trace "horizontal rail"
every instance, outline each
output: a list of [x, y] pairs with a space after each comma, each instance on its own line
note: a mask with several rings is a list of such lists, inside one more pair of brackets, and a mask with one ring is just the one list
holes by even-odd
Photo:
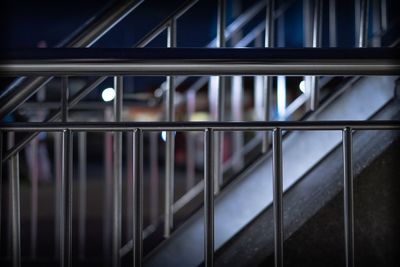
[[203, 131], [209, 128], [215, 131], [254, 131], [273, 130], [277, 128], [284, 130], [342, 130], [349, 127], [355, 130], [400, 130], [400, 121], [394, 120], [384, 120], [382, 121], [289, 121], [281, 121], [265, 122], [261, 121], [241, 122], [210, 122], [206, 121], [202, 122], [98, 122], [92, 123], [88, 122], [82, 123], [78, 122], [58, 123], [43, 123], [37, 122], [15, 123], [0, 124], [0, 131], [41, 131], [45, 132], [54, 131], [63, 131], [67, 130], [76, 131], [104, 132], [109, 131], [131, 131], [137, 129], [141, 129], [144, 131]]
[[0, 57], [0, 76], [27, 75], [167, 75], [396, 75], [400, 74], [400, 57], [397, 49], [393, 48], [343, 49], [326, 49], [322, 48], [296, 49], [267, 48], [259, 49], [202, 49], [168, 48], [117, 49], [41, 49], [26, 52], [11, 51]]

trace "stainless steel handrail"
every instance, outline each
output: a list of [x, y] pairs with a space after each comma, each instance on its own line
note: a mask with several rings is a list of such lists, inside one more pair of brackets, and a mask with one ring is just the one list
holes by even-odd
[[[100, 38], [110, 30], [118, 23], [145, 1], [143, 0], [134, 0], [130, 1], [124, 1], [119, 5], [113, 7], [109, 12], [105, 12], [99, 19], [93, 21], [84, 27], [78, 35], [65, 44], [65, 47], [90, 47]], [[9, 93], [3, 96], [0, 102], [0, 118], [15, 110], [32, 95], [38, 91], [38, 90], [52, 79], [48, 77], [39, 77], [35, 78], [29, 78], [21, 83], [16, 84], [16, 87], [8, 89]]]
[[[209, 51], [206, 56], [203, 49], [185, 49], [175, 48], [170, 50], [160, 49], [150, 49], [151, 53], [145, 53], [141, 50], [131, 48], [124, 59], [110, 59], [86, 54], [85, 50], [73, 50], [78, 54], [67, 59], [60, 57], [48, 60], [29, 59], [25, 60], [0, 61], [0, 75], [81, 75], [198, 75], [328, 75], [398, 75], [400, 71], [400, 63], [395, 49], [389, 48], [347, 49], [295, 49], [221, 49]], [[63, 51], [52, 51], [56, 56]], [[99, 50], [103, 54], [107, 54], [108, 50]], [[326, 52], [327, 56], [320, 56]]]
[[13, 131], [16, 132], [39, 131], [48, 132], [73, 131], [101, 132], [114, 131], [122, 132], [140, 129], [143, 131], [203, 131], [211, 127], [215, 131], [252, 131], [273, 130], [277, 128], [284, 130], [311, 130], [309, 131], [324, 130], [331, 131], [342, 130], [349, 126], [354, 130], [395, 130], [400, 129], [400, 121], [395, 120], [369, 121], [340, 120], [338, 121], [272, 121], [268, 122], [262, 121], [230, 122], [217, 122], [213, 121], [193, 122], [101, 122], [68, 122], [64, 123], [60, 122], [48, 123], [32, 122], [10, 123], [0, 123], [0, 130], [7, 132]]

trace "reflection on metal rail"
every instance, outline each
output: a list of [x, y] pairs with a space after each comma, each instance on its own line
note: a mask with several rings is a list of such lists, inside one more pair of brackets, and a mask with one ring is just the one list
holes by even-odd
[[[167, 49], [163, 48], [135, 49], [80, 49], [52, 49], [28, 51], [6, 54], [0, 61], [0, 76], [12, 75], [145, 75], [150, 76], [163, 75], [191, 75], [195, 76], [214, 75], [293, 75], [297, 76], [306, 75], [398, 75], [400, 71], [399, 55], [396, 48], [334, 49], [317, 48], [309, 49], [280, 49], [276, 48], [264, 49], [189, 49], [181, 48]], [[28, 54], [34, 52], [34, 57]]]

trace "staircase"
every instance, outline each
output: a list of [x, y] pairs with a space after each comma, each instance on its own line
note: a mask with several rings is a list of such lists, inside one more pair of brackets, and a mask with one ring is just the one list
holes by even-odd
[[[372, 168], [378, 176], [377, 168], [396, 168], [395, 163], [385, 166], [384, 162], [397, 153], [400, 124], [398, 31], [390, 9], [399, 5], [393, 1], [356, 0], [354, 5], [343, 6], [335, 1], [254, 1], [247, 3], [220, 0], [216, 3], [193, 0], [185, 1], [130, 48], [89, 48], [128, 16], [132, 16], [151, 0], [118, 2], [109, 6], [55, 48], [7, 50], [0, 57], [0, 77], [19, 77], [0, 94], [1, 219], [0, 224], [1, 265], [13, 266], [99, 266], [262, 266], [304, 265], [351, 266], [369, 263], [356, 251], [362, 246], [360, 240], [368, 240], [368, 230], [377, 231], [378, 226], [368, 228], [360, 218], [387, 226], [381, 236], [394, 235], [399, 221], [379, 211], [371, 211], [367, 208], [369, 191], [376, 185], [382, 194], [396, 194], [367, 174]], [[216, 37], [203, 48], [177, 48], [178, 23], [196, 10], [199, 5], [217, 8]], [[286, 48], [285, 20], [299, 13], [303, 15], [304, 48]], [[339, 48], [341, 32], [337, 28], [340, 11], [355, 12], [355, 48]], [[365, 245], [376, 265], [395, 266], [398, 261], [392, 254], [398, 251], [392, 238], [389, 251]], [[329, 225], [338, 215], [341, 222], [322, 229], [342, 229], [340, 242], [324, 242], [325, 250], [316, 248], [323, 231], [312, 231], [322, 224]], [[161, 80], [155, 76], [166, 76], [153, 92], [131, 90], [129, 76], [148, 76], [156, 82]], [[113, 105], [83, 101], [110, 81], [113, 76]], [[39, 180], [43, 172], [43, 147], [53, 147], [50, 182], [42, 184]], [[40, 95], [44, 88], [56, 84], [61, 102], [53, 104]], [[167, 48], [147, 48], [165, 32]], [[387, 203], [375, 194], [370, 195], [383, 206]], [[394, 183], [395, 173], [381, 174]], [[369, 212], [366, 216], [356, 217], [359, 208]], [[30, 116], [28, 121], [17, 117], [21, 112]], [[293, 83], [300, 84], [302, 92], [293, 90]], [[371, 235], [372, 241], [381, 242], [378, 235]], [[386, 221], [378, 219], [383, 214], [389, 217]], [[76, 86], [78, 78], [84, 81], [83, 85]], [[330, 31], [323, 31], [326, 22]]]

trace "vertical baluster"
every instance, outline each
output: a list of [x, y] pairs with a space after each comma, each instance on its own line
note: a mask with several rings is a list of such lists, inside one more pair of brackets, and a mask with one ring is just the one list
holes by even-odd
[[282, 161], [282, 131], [279, 127], [273, 130], [273, 202], [274, 224], [274, 243], [275, 251], [274, 249], [275, 263], [275, 267], [283, 267], [283, 242], [284, 238], [283, 231], [284, 233], [283, 224], [283, 184]]
[[356, 45], [360, 48], [364, 48], [368, 46], [368, 18], [369, 0], [360, 0], [360, 6], [359, 15], [360, 13], [359, 20], [359, 25], [358, 34], [359, 32], [358, 39], [358, 45]]
[[[322, 15], [322, 0], [315, 0], [313, 14], [313, 18], [312, 41], [312, 46], [313, 48], [317, 48], [321, 47], [321, 43]], [[311, 76], [310, 79], [310, 108], [312, 111], [316, 110], [319, 104], [319, 95], [318, 80], [318, 76]]]
[[62, 198], [61, 189], [61, 180], [62, 172], [61, 168], [62, 150], [62, 144], [61, 133], [57, 132], [54, 135], [54, 166], [55, 170], [54, 171], [55, 181], [54, 196], [55, 202], [54, 211], [55, 233], [55, 259], [58, 260], [60, 259], [60, 237], [61, 227], [60, 229], [61, 223], [61, 210], [62, 212], [61, 203], [61, 196]]
[[381, 38], [383, 33], [382, 28], [382, 24], [381, 26], [382, 21], [381, 17], [382, 15], [381, 6], [382, 8], [381, 1], [382, 0], [373, 0], [373, 6], [372, 10], [373, 14], [372, 25], [373, 29], [372, 30], [373, 37], [372, 38], [372, 47], [380, 47], [381, 45]]
[[61, 200], [62, 211], [61, 224], [62, 222], [60, 237], [61, 242], [60, 247], [60, 251], [61, 267], [67, 267], [72, 266], [72, 200], [72, 166], [72, 143], [73, 138], [71, 130], [64, 130], [62, 134], [62, 154], [61, 167], [62, 171], [61, 184], [62, 199]]
[[[312, 45], [312, 30], [311, 32], [312, 26], [312, 9], [311, 0], [303, 0], [303, 43], [304, 47], [311, 47]], [[308, 99], [310, 99], [311, 88], [310, 87], [310, 76], [304, 76], [303, 81], [304, 79], [305, 91], [305, 95], [306, 93]]]
[[353, 180], [352, 157], [352, 128], [345, 128], [343, 131], [343, 135], [342, 140], [343, 144], [344, 180], [344, 213], [345, 235], [346, 266], [350, 267], [354, 266], [354, 218], [353, 195]]
[[127, 171], [126, 178], [127, 176], [126, 187], [126, 236], [127, 240], [131, 239], [133, 235], [132, 229], [133, 219], [133, 205], [132, 200], [133, 196], [133, 192], [132, 187], [133, 189], [134, 160], [133, 139], [133, 133], [131, 132], [127, 132], [126, 135], [126, 153]]
[[332, 47], [336, 47], [337, 45], [336, 23], [336, 0], [329, 0], [329, 46]]
[[[233, 119], [235, 121], [243, 121], [243, 107], [244, 109], [243, 102], [244, 96], [243, 81], [243, 77], [239, 76], [232, 77], [231, 96], [231, 103]], [[243, 159], [244, 154], [242, 152], [244, 144], [243, 133], [242, 131], [232, 131], [233, 149], [232, 156], [233, 167], [236, 172], [243, 168], [244, 162], [244, 157]]]
[[[195, 184], [195, 173], [196, 175], [195, 168], [196, 143], [195, 134], [196, 133], [188, 132], [186, 134], [186, 155], [187, 159], [186, 168], [186, 173], [187, 179], [186, 190], [189, 191]], [[196, 109], [196, 91], [188, 91], [186, 95], [187, 111], [188, 121], [190, 121]]]
[[37, 228], [38, 214], [38, 191], [39, 169], [39, 155], [38, 151], [39, 141], [39, 137], [35, 137], [31, 142], [29, 153], [30, 153], [31, 165], [30, 175], [31, 183], [31, 226], [30, 253], [31, 259], [35, 259], [36, 255]]
[[[174, 132], [170, 131], [166, 131], [166, 172], [165, 195], [165, 213], [164, 236], [169, 237], [171, 230], [173, 226], [173, 213], [174, 191], [174, 173], [175, 159]], [[171, 122], [175, 120], [174, 99], [174, 93], [175, 89], [174, 84], [174, 76], [167, 76], [166, 106], [166, 120]], [[168, 34], [167, 47], [170, 48], [176, 47], [176, 20], [172, 19], [168, 28]]]
[[86, 132], [79, 132], [78, 136], [78, 140], [79, 154], [78, 152], [79, 162], [79, 211], [79, 258], [83, 261], [85, 257], [86, 237], [86, 219], [87, 187], [87, 143]]
[[[7, 251], [10, 258], [12, 258], [13, 248], [12, 229], [13, 221], [12, 223], [13, 213], [12, 203], [13, 201], [13, 196], [11, 190], [9, 190], [8, 193], [8, 208], [7, 213], [8, 211], [7, 230]], [[15, 143], [15, 132], [7, 132], [7, 150], [12, 149]], [[8, 170], [8, 178], [10, 187], [13, 179], [12, 167], [13, 169], [11, 157], [10, 159], [7, 163]]]
[[214, 241], [214, 176], [214, 170], [213, 172], [214, 164], [214, 157], [213, 148], [215, 140], [214, 139], [214, 131], [211, 129], [206, 129], [204, 141], [205, 145], [204, 150], [204, 184], [205, 182], [204, 191], [204, 219], [205, 217], [204, 225], [204, 261], [206, 267], [213, 267]]
[[[215, 185], [214, 186], [215, 194], [218, 194], [221, 185], [223, 181], [223, 174], [222, 170], [223, 158], [223, 140], [224, 132], [219, 132], [216, 134], [214, 150], [216, 155], [214, 165], [215, 166], [214, 171], [214, 181]], [[222, 48], [226, 46], [225, 33], [225, 27], [226, 17], [225, 6], [226, 0], [218, 0], [217, 31], [217, 48]], [[217, 103], [216, 118], [217, 121], [224, 121], [225, 99], [225, 95], [226, 81], [225, 77], [219, 76], [215, 79], [217, 79], [218, 87], [218, 91], [216, 95], [217, 99]]]
[[[113, 179], [113, 225], [112, 258], [112, 265], [115, 267], [120, 266], [120, 257], [119, 252], [121, 244], [121, 230], [122, 208], [122, 132], [114, 132], [114, 144]], [[115, 76], [114, 79], [114, 87], [116, 91], [116, 96], [114, 100], [114, 118], [115, 122], [122, 122], [123, 98], [123, 76]]]
[[3, 176], [3, 131], [0, 131], [0, 250], [1, 252], [2, 245], [1, 241], [2, 223], [1, 216], [2, 218], [2, 200], [3, 194], [2, 194]]
[[134, 176], [133, 189], [133, 209], [132, 211], [134, 215], [133, 226], [134, 239], [133, 250], [133, 259], [134, 267], [142, 267], [143, 245], [143, 133], [141, 129], [137, 129], [133, 134], [134, 160]]
[[[265, 38], [264, 47], [268, 48], [272, 48], [274, 45], [274, 35], [275, 29], [274, 22], [274, 18], [275, 0], [268, 0], [266, 8], [266, 19], [265, 34]], [[264, 76], [264, 120], [268, 122], [271, 118], [270, 112], [271, 108], [271, 96], [273, 81], [273, 77], [269, 76]], [[270, 143], [270, 132], [266, 132], [263, 134], [262, 149], [262, 153], [266, 153], [269, 147]]]
[[19, 160], [19, 155], [18, 153], [11, 158], [11, 209], [12, 231], [12, 265], [15, 267], [21, 266], [21, 253], [20, 218], [20, 193]]
[[[103, 248], [105, 260], [107, 265], [111, 265], [112, 247], [112, 216], [110, 216], [112, 213], [112, 198], [113, 176], [113, 132], [105, 132], [104, 139], [105, 146], [104, 147], [104, 172], [105, 176], [104, 195], [104, 208], [103, 221], [104, 219], [103, 228]], [[105, 121], [112, 121], [113, 117], [113, 112], [111, 108], [105, 108]]]
[[336, 0], [329, 0], [329, 41], [330, 47], [336, 47], [337, 45], [337, 40], [336, 13]]
[[[67, 267], [72, 266], [72, 203], [73, 199], [72, 184], [72, 160], [73, 156], [72, 152], [73, 138], [71, 130], [64, 130], [62, 133], [62, 150], [61, 167], [62, 171], [61, 180], [61, 208], [60, 212], [61, 216], [60, 221], [60, 259], [62, 267]], [[61, 101], [62, 107], [62, 122], [68, 122], [68, 100], [69, 96], [68, 83], [68, 77], [62, 77], [62, 97]]]
[[[281, 75], [277, 77], [276, 102], [276, 106], [278, 117], [281, 120], [285, 118], [286, 104], [286, 77]], [[282, 15], [278, 18], [277, 25], [278, 30], [277, 38], [278, 36], [277, 45], [279, 47], [285, 47], [285, 17], [286, 16]], [[269, 131], [265, 133], [270, 133]], [[272, 86], [271, 89], [269, 90], [272, 90]]]
[[382, 0], [380, 1], [381, 5], [380, 9], [381, 11], [381, 28], [384, 33], [386, 31], [388, 26], [387, 15], [387, 0]]
[[[232, 76], [231, 79], [231, 107], [233, 119], [235, 121], [243, 121], [244, 103], [244, 95], [243, 76]], [[234, 170], [237, 171], [243, 168], [244, 160], [242, 151], [244, 144], [244, 133], [241, 131], [235, 131], [231, 133], [233, 142], [232, 150], [231, 155]], [[241, 1], [232, 1], [232, 16], [237, 17], [240, 15], [242, 10]], [[243, 35], [242, 31], [238, 30], [232, 35], [231, 40], [231, 46], [235, 46], [242, 39]]]
[[360, 31], [359, 32], [360, 26], [360, 9], [361, 3], [360, 5], [361, 0], [354, 0], [354, 14], [355, 22], [354, 20], [355, 30], [355, 43], [356, 47], [358, 47], [358, 43], [359, 39]]
[[149, 192], [150, 214], [150, 220], [152, 225], [156, 227], [158, 223], [159, 217], [159, 180], [158, 157], [158, 144], [159, 132], [150, 132], [150, 188]]

